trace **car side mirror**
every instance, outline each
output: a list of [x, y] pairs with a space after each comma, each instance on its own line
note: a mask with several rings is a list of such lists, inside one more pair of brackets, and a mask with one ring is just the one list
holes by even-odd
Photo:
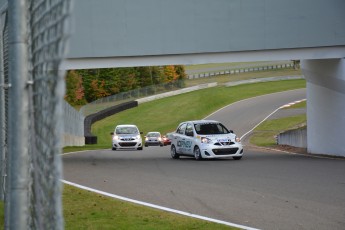
[[143, 134], [143, 132], [140, 132], [140, 134]]
[[233, 130], [228, 130], [231, 132], [229, 133], [234, 133]]
[[114, 132], [109, 133], [112, 135], [114, 135]]

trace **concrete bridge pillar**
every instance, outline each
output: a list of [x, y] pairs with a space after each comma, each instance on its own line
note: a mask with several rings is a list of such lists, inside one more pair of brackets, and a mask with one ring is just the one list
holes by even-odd
[[307, 133], [307, 144], [308, 152], [318, 154], [336, 155], [345, 157], [345, 58], [340, 59], [305, 60], [301, 62], [301, 67], [304, 75], [307, 81], [307, 124], [308, 128]]

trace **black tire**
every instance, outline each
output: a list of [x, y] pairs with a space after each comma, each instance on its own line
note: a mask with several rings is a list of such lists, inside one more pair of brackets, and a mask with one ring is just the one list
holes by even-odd
[[111, 150], [116, 151], [116, 148], [114, 147], [111, 148], [113, 149]]
[[172, 145], [171, 148], [171, 157], [174, 159], [179, 159], [180, 155], [179, 157], [179, 154], [176, 153], [176, 149], [174, 145]]
[[239, 160], [243, 157], [241, 156], [236, 156], [232, 158], [235, 160]]
[[201, 152], [198, 146], [195, 146], [193, 153], [194, 153], [194, 158], [199, 161], [203, 159], [202, 158]]
[[136, 149], [138, 150], [143, 150], [143, 147], [139, 147], [139, 148]]
[[145, 145], [145, 147], [148, 147], [148, 145]]

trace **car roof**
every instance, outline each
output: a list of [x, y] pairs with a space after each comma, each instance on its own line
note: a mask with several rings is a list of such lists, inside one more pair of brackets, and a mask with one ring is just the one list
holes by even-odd
[[[187, 122], [195, 124], [212, 123], [221, 123], [219, 121], [213, 120], [194, 120], [190, 121], [186, 121], [187, 124]], [[185, 123], [184, 121], [183, 123]]]
[[115, 126], [117, 127], [138, 127], [136, 125], [128, 124], [124, 124], [120, 125]]
[[151, 132], [147, 132], [150, 133], [161, 133], [157, 131], [153, 131]]

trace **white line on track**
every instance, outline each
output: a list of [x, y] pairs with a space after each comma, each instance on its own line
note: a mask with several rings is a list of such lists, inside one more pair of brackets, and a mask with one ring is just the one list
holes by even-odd
[[240, 139], [243, 140], [243, 138], [251, 132], [262, 123], [265, 121], [271, 116], [279, 110], [285, 108], [289, 107], [293, 105], [301, 102], [306, 100], [307, 99], [303, 99], [296, 101], [283, 105], [276, 109], [266, 117], [260, 122], [256, 125], [250, 130], [243, 135], [242, 136]]
[[[165, 207], [149, 203], [128, 198], [116, 195], [102, 191], [91, 188], [71, 182], [64, 180], [60, 180], [64, 183], [81, 189], [93, 192], [98, 194], [117, 199], [137, 204], [157, 209], [186, 216], [199, 219], [216, 223], [222, 224], [247, 230], [258, 230], [258, 229], [250, 227], [229, 222], [211, 218], [191, 213], [186, 212]], [[260, 122], [250, 130], [243, 135], [242, 135], [241, 139], [242, 139], [251, 132], [258, 126], [279, 110], [283, 108], [288, 107], [292, 105], [306, 100], [307, 99], [303, 99], [281, 106], [268, 115], [267, 117]], [[246, 99], [239, 101], [226, 106], [207, 116], [206, 118], [230, 105], [244, 101], [250, 99]], [[82, 152], [84, 151], [79, 151]]]
[[247, 230], [259, 230], [257, 229], [246, 226], [233, 223], [215, 219], [199, 215], [186, 212], [173, 209], [157, 205], [128, 198], [116, 195], [102, 191], [91, 188], [71, 182], [64, 180], [60, 180], [65, 184], [67, 184], [78, 188], [96, 193], [102, 195], [113, 198], [129, 202], [149, 207], [161, 210], [186, 216], [211, 222], [217, 223], [225, 225], [239, 228]]

